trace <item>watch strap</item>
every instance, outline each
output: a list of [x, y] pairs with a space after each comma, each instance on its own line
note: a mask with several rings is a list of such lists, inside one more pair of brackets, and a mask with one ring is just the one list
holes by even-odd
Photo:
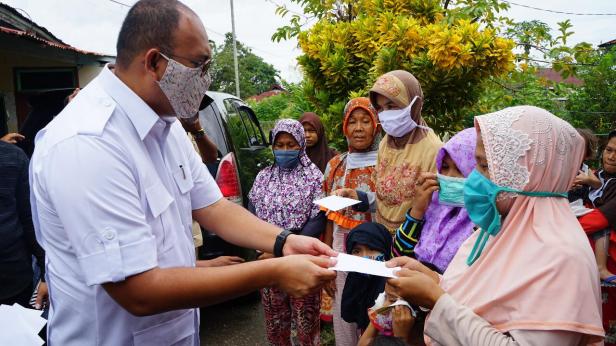
[[276, 238], [273, 251], [275, 257], [282, 257], [283, 255], [283, 248], [289, 235], [293, 234], [294, 233], [289, 230], [283, 230]]
[[205, 135], [206, 134], [204, 129], [202, 128], [198, 130], [190, 133], [194, 136], [194, 138], [198, 139], [204, 137]]

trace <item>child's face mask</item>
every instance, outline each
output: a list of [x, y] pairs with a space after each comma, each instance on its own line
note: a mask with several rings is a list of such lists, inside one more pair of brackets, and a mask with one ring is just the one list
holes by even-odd
[[383, 335], [389, 336], [393, 335], [393, 322], [392, 309], [387, 309], [386, 306], [389, 305], [386, 301], [386, 296], [385, 291], [379, 295], [375, 301], [375, 305], [368, 310], [369, 319], [374, 327]]
[[372, 260], [384, 262], [385, 260], [384, 254], [382, 253], [378, 253], [380, 254], [372, 255], [366, 255], [361, 257], [365, 258], [370, 259]]
[[457, 207], [464, 207], [464, 188], [466, 180], [465, 178], [450, 177], [445, 175], [437, 174], [438, 181], [439, 185], [439, 203], [446, 205]]
[[380, 313], [376, 313], [370, 312], [369, 315], [371, 322], [376, 329], [383, 335], [388, 336], [393, 336], [393, 318], [392, 314], [394, 309], [388, 309]]
[[351, 252], [352, 255], [379, 261], [384, 261], [384, 255], [381, 251], [373, 249], [365, 245], [361, 244], [355, 244]]

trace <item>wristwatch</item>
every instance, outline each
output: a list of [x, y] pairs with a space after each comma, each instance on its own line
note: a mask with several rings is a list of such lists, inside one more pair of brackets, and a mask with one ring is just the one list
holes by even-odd
[[204, 129], [202, 128], [196, 131], [191, 132], [191, 133], [195, 139], [199, 139], [205, 136], [206, 134]]
[[274, 246], [273, 253], [275, 257], [282, 257], [283, 255], [283, 248], [289, 235], [293, 234], [293, 232], [289, 230], [283, 230], [276, 238], [276, 240]]

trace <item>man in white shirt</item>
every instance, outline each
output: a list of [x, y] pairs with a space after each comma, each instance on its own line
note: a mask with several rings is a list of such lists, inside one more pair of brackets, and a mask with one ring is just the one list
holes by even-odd
[[[224, 199], [200, 158], [193, 149], [176, 117], [189, 117], [195, 113], [209, 84], [208, 70], [211, 52], [204, 26], [194, 12], [176, 0], [143, 0], [136, 3], [127, 14], [118, 38], [116, 67], [112, 71], [108, 66], [39, 134], [30, 169], [33, 217], [38, 239], [47, 252], [46, 267], [50, 298], [48, 338], [50, 345], [199, 345], [198, 307], [235, 297], [265, 286], [277, 286], [297, 297], [312, 292], [336, 276], [327, 268], [334, 263], [325, 256], [335, 256], [332, 250], [318, 240], [290, 234], [258, 219], [242, 208]], [[193, 218], [231, 243], [288, 256], [274, 259], [214, 268], [196, 268], [190, 222]]]

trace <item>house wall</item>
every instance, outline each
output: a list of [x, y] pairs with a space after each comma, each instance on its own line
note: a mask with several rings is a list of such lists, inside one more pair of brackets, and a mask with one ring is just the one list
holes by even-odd
[[[43, 57], [37, 57], [30, 55], [11, 52], [2, 52], [0, 55], [0, 98], [3, 96], [8, 115], [8, 124], [9, 132], [16, 132], [18, 127], [15, 100], [15, 93], [14, 68], [29, 67], [39, 68], [50, 67], [72, 67], [77, 66], [74, 64], [61, 62]], [[93, 65], [86, 65], [78, 67], [78, 82], [80, 87], [87, 85], [99, 72], [103, 68], [97, 63]]]
[[102, 69], [101, 65], [96, 64], [98, 65], [85, 65], [78, 68], [78, 77], [79, 87], [82, 88], [84, 87], [99, 74]]

